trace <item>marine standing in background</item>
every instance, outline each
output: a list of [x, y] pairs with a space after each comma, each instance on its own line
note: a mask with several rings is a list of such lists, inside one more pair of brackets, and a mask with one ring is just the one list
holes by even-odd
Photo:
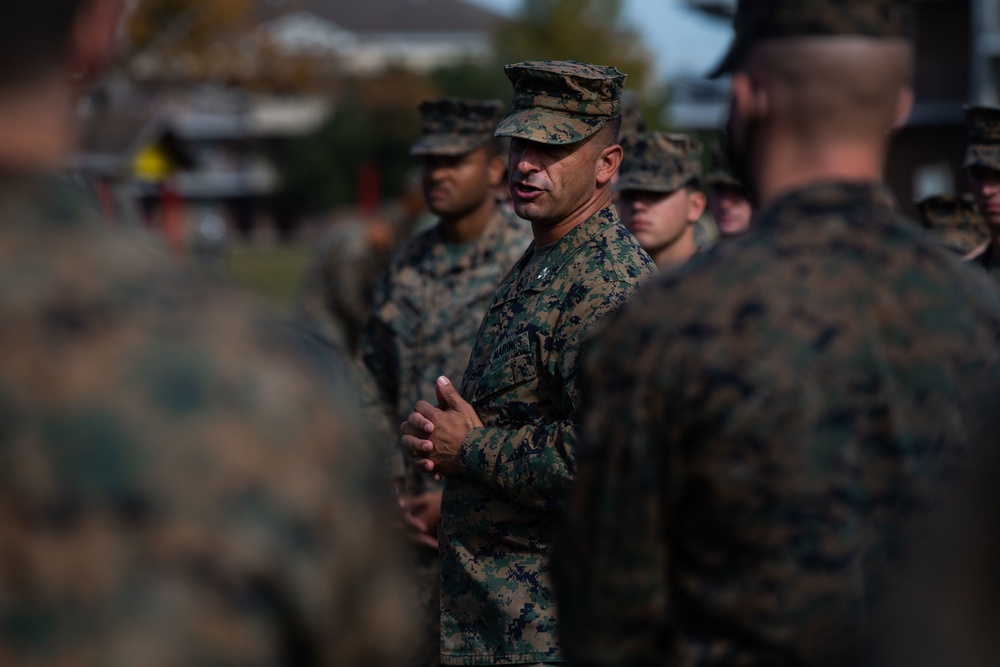
[[720, 236], [724, 238], [739, 236], [746, 233], [750, 228], [753, 210], [746, 187], [729, 166], [721, 142], [710, 152], [708, 169], [704, 179], [707, 190], [709, 209], [715, 221]]
[[925, 198], [916, 204], [923, 226], [937, 242], [967, 260], [980, 256], [990, 242], [990, 236], [985, 222], [979, 213], [972, 195], [941, 195]]
[[661, 271], [678, 267], [699, 251], [695, 238], [695, 225], [705, 211], [706, 199], [700, 188], [701, 168], [701, 145], [690, 136], [679, 134], [651, 133], [639, 134], [624, 148], [625, 154], [616, 188], [619, 194], [618, 206], [624, 226], [633, 234]]
[[296, 300], [295, 313], [298, 321], [345, 350], [352, 357], [357, 356], [362, 332], [368, 320], [370, 305], [379, 277], [387, 266], [394, 250], [410, 237], [426, 212], [419, 176], [413, 171], [404, 180], [400, 197], [378, 215], [355, 217], [335, 222], [318, 240], [318, 246], [303, 277]]
[[1000, 282], [1000, 109], [985, 107], [971, 107], [966, 110], [966, 117], [968, 128], [968, 145], [963, 166], [967, 169], [970, 183], [979, 211], [986, 222], [990, 232], [990, 241], [981, 254], [974, 258], [975, 262], [984, 268], [996, 281]]
[[869, 613], [907, 552], [907, 530], [962, 464], [972, 443], [966, 425], [979, 422], [981, 388], [1000, 385], [1000, 294], [983, 274], [954, 260], [911, 221], [900, 218], [882, 184], [886, 143], [910, 111], [913, 54], [910, 9], [900, 0], [742, 0], [736, 14], [736, 40], [721, 70], [732, 72], [729, 127], [736, 171], [746, 175], [761, 208], [751, 234], [724, 243], [648, 286], [602, 328], [585, 355], [581, 442], [566, 530], [554, 546], [552, 570], [560, 613], [560, 640], [572, 663], [582, 665], [768, 665], [772, 667], [810, 665], [865, 627]]
[[[377, 286], [361, 342], [361, 361], [374, 380], [381, 400], [389, 408], [396, 424], [406, 419], [419, 399], [432, 397], [437, 376], [458, 377], [468, 363], [474, 337], [499, 284], [531, 240], [529, 224], [511, 214], [492, 195], [503, 176], [505, 167], [500, 140], [492, 136], [503, 111], [501, 102], [441, 98], [421, 103], [422, 134], [410, 151], [421, 160], [423, 190], [430, 210], [439, 217], [439, 223], [408, 242], [396, 253]], [[437, 665], [440, 652], [439, 573], [437, 536], [442, 484], [415, 468], [395, 447], [395, 467], [405, 526], [416, 548], [418, 596], [422, 599], [426, 621], [415, 665]]]
[[426, 470], [447, 476], [441, 518], [442, 616], [442, 660], [444, 664], [492, 665], [558, 663], [563, 659], [556, 636], [556, 611], [549, 579], [548, 548], [555, 523], [559, 521], [574, 473], [580, 398], [577, 362], [581, 344], [602, 317], [621, 306], [656, 267], [620, 222], [611, 201], [611, 182], [623, 155], [617, 140], [623, 75], [614, 68], [571, 62], [541, 61], [508, 65], [505, 70], [514, 87], [513, 108], [497, 128], [497, 135], [512, 137], [509, 152], [510, 185], [516, 213], [532, 223], [534, 242], [501, 284], [479, 331], [459, 395], [447, 377], [437, 380], [438, 408], [421, 401], [404, 427], [403, 444]]
[[389, 510], [369, 447], [361, 443], [350, 396], [335, 391], [347, 373], [340, 367], [326, 384], [307, 367], [322, 360], [309, 358], [288, 330], [241, 297], [198, 279], [123, 232], [111, 232], [62, 172], [76, 148], [76, 110], [83, 87], [111, 61], [124, 3], [118, 0], [37, 0], [0, 8], [0, 309], [0, 415], [0, 664], [39, 667], [74, 665], [212, 666], [396, 665], [410, 642], [411, 611], [404, 603], [395, 537], [385, 527]]

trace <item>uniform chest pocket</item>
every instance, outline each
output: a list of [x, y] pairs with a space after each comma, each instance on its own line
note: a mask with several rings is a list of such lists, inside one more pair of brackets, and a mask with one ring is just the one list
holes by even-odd
[[483, 289], [481, 285], [480, 294], [467, 294], [463, 301], [453, 304], [450, 319], [452, 323], [451, 334], [454, 341], [458, 343], [471, 339], [478, 333], [481, 323], [493, 300], [495, 288]]
[[375, 311], [375, 316], [401, 340], [410, 343], [414, 342], [419, 333], [421, 318], [418, 310], [408, 299], [398, 299], [384, 304]]
[[512, 392], [518, 387], [535, 379], [538, 375], [534, 357], [531, 351], [528, 333], [523, 333], [516, 338], [501, 342], [494, 350], [489, 366], [474, 383], [471, 400], [475, 402], [490, 397]]
[[470, 310], [466, 310], [463, 317], [459, 319], [452, 331], [453, 339], [456, 344], [470, 340], [476, 335], [480, 327], [482, 319], [482, 313]]

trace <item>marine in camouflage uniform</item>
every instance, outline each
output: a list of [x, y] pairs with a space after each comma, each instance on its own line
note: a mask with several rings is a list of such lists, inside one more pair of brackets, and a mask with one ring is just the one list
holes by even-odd
[[706, 198], [700, 189], [702, 149], [700, 143], [686, 134], [639, 133], [628, 146], [623, 146], [625, 155], [616, 189], [619, 194], [618, 207], [621, 211], [622, 222], [650, 255], [661, 271], [682, 265], [700, 249], [695, 237], [695, 227], [705, 210]]
[[708, 168], [704, 179], [707, 192], [709, 208], [712, 214], [718, 234], [722, 237], [739, 236], [747, 231], [751, 223], [753, 210], [745, 184], [740, 180], [730, 167], [720, 140], [709, 154]]
[[386, 268], [395, 248], [410, 237], [425, 211], [419, 179], [407, 175], [400, 198], [378, 215], [349, 218], [335, 222], [318, 240], [318, 246], [305, 272], [296, 298], [295, 317], [302, 325], [312, 329], [353, 355], [358, 353], [362, 331], [367, 323], [371, 302], [379, 277]]
[[967, 259], [982, 252], [989, 240], [989, 234], [984, 220], [977, 210], [974, 198], [970, 195], [939, 195], [926, 198], [916, 204], [923, 226], [936, 241], [946, 248]]
[[968, 128], [968, 144], [964, 165], [968, 172], [972, 190], [981, 214], [986, 222], [990, 233], [990, 242], [974, 259], [975, 263], [983, 267], [995, 281], [1000, 282], [1000, 109], [985, 107], [971, 107], [966, 110], [966, 117]]
[[547, 555], [552, 528], [559, 519], [574, 473], [579, 398], [577, 361], [582, 341], [602, 317], [621, 306], [656, 267], [620, 222], [610, 201], [611, 179], [622, 157], [616, 134], [624, 76], [615, 69], [572, 62], [523, 62], [505, 68], [514, 88], [513, 109], [497, 128], [497, 135], [512, 137], [509, 163], [513, 202], [519, 215], [531, 220], [535, 241], [501, 285], [479, 331], [461, 389], [465, 402], [450, 384], [439, 380], [437, 390], [443, 410], [419, 403], [403, 442], [427, 468], [447, 474], [441, 525], [442, 591], [442, 663], [483, 665], [561, 662], [562, 656], [556, 637], [556, 611], [549, 581]]
[[[244, 299], [194, 278], [149, 249], [147, 240], [115, 234], [91, 211], [81, 193], [55, 174], [71, 150], [71, 124], [62, 110], [51, 113], [52, 99], [74, 100], [80, 83], [65, 76], [110, 61], [110, 38], [117, 29], [116, 3], [94, 0], [71, 3], [39, 0], [0, 11], [0, 223], [0, 538], [0, 664], [38, 667], [64, 665], [233, 666], [397, 664], [410, 638], [410, 612], [399, 592], [402, 579], [395, 537], [384, 529], [387, 497], [340, 385], [345, 375], [312, 340], [299, 339]], [[325, 364], [328, 383], [310, 370], [309, 364]]]
[[[955, 260], [917, 227], [894, 211], [880, 181], [885, 136], [897, 109], [903, 113], [911, 52], [907, 47], [908, 10], [890, 0], [744, 0], [738, 8], [730, 125], [748, 161], [762, 166], [754, 188], [764, 208], [749, 233], [694, 258], [679, 271], [649, 285], [599, 331], [584, 354], [581, 442], [566, 526], [553, 548], [552, 571], [560, 612], [560, 638], [572, 664], [584, 665], [811, 665], [864, 626], [890, 574], [906, 556], [908, 530], [965, 462], [981, 387], [1000, 386], [1000, 295], [981, 274]], [[787, 122], [815, 92], [853, 100], [855, 85], [880, 91], [876, 107], [849, 107], [815, 124], [851, 118], [849, 140], [868, 139], [866, 160], [849, 182], [824, 173], [800, 174], [792, 187], [776, 188], [773, 175], [788, 177], [787, 166], [763, 137], [783, 137], [785, 154], [798, 158], [830, 150], [846, 131], [814, 125], [789, 139]], [[818, 77], [812, 86], [794, 87], [809, 76]], [[827, 89], [831, 79], [849, 88]]]
[[[379, 281], [371, 306], [371, 315], [361, 340], [361, 356], [396, 424], [407, 418], [415, 404], [431, 392], [439, 375], [459, 376], [468, 362], [474, 337], [499, 284], [530, 242], [530, 225], [510, 213], [493, 198], [492, 189], [503, 177], [503, 160], [493, 133], [502, 114], [501, 102], [442, 98], [421, 103], [422, 134], [410, 152], [423, 161], [424, 183], [431, 210], [443, 215], [439, 224], [415, 237], [398, 251]], [[431, 538], [416, 547], [417, 592], [426, 611], [424, 636], [417, 653], [417, 665], [438, 664], [440, 651], [439, 576], [436, 517], [440, 502], [441, 484], [415, 468], [397, 447], [393, 451], [394, 469], [404, 506], [434, 521], [424, 532]], [[456, 206], [440, 200], [439, 187], [451, 188], [452, 199], [471, 197], [470, 203]]]

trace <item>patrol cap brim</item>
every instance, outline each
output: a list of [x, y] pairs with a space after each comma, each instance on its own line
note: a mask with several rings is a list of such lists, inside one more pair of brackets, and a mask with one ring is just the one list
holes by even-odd
[[539, 107], [512, 110], [499, 124], [495, 132], [495, 136], [517, 138], [547, 144], [561, 145], [579, 142], [594, 134], [604, 126], [609, 119], [605, 117], [583, 116], [554, 111]]
[[705, 178], [704, 182], [707, 187], [731, 187], [743, 189], [745, 186], [737, 179], [729, 176], [721, 175], [713, 175]]
[[1000, 145], [969, 145], [966, 151], [964, 163], [962, 168], [981, 167], [995, 171], [1000, 172]]
[[616, 192], [634, 191], [659, 193], [665, 195], [673, 193], [688, 184], [693, 179], [689, 177], [679, 178], [668, 181], [641, 173], [625, 174], [620, 177], [614, 188]]
[[434, 134], [420, 137], [410, 148], [409, 154], [414, 157], [427, 156], [435, 156], [452, 157], [464, 155], [472, 152], [485, 144], [489, 140], [479, 136], [452, 134]]

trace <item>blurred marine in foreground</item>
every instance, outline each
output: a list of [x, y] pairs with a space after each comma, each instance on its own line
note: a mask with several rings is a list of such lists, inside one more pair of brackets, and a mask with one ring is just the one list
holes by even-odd
[[980, 422], [979, 389], [1000, 384], [1000, 295], [984, 274], [958, 261], [893, 208], [881, 182], [888, 131], [907, 117], [912, 99], [911, 14], [904, 2], [884, 0], [743, 0], [737, 9], [735, 42], [721, 70], [732, 73], [729, 128], [734, 167], [754, 193], [761, 210], [747, 235], [730, 240], [641, 292], [601, 330], [585, 354], [583, 421], [576, 479], [569, 505], [569, 525], [555, 546], [552, 569], [560, 612], [560, 639], [568, 658], [577, 665], [811, 665], [863, 629], [890, 573], [905, 559], [909, 522], [927, 511], [968, 456], [968, 424]]
[[82, 195], [57, 175], [74, 148], [74, 119], [80, 83], [97, 75], [111, 58], [122, 4], [120, 0], [40, 0], [6, 4], [0, 15], [0, 333], [0, 545], [0, 665], [243, 665], [393, 665], [409, 639], [391, 540], [382, 533], [385, 491], [373, 474], [355, 423], [333, 407], [350, 401], [330, 395], [343, 378], [339, 369], [327, 384], [310, 373], [290, 332], [235, 297], [195, 280], [137, 242], [114, 235], [91, 214]]

